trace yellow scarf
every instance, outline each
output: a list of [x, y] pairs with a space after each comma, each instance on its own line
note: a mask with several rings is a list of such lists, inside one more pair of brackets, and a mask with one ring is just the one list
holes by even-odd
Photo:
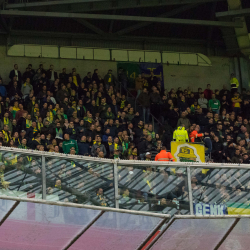
[[38, 129], [40, 131], [42, 130], [40, 129], [44, 126], [43, 125], [42, 123], [37, 123]]
[[101, 143], [97, 143], [94, 139], [93, 142], [93, 146], [94, 144], [101, 145]]
[[39, 112], [39, 108], [34, 108], [34, 113]]
[[2, 131], [2, 132], [5, 138], [6, 142], [9, 142], [9, 137], [8, 132], [7, 132], [3, 130]]
[[26, 128], [30, 128], [32, 124], [32, 120], [30, 120], [26, 119]]
[[13, 109], [13, 111], [19, 111], [20, 109], [19, 108], [14, 106]]
[[4, 116], [4, 125], [9, 125], [9, 118], [5, 118]]
[[73, 76], [73, 82], [76, 86], [77, 87], [78, 87], [77, 78], [76, 76]]

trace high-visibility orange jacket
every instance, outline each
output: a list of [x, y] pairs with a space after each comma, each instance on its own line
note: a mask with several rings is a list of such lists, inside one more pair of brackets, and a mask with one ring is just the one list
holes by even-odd
[[201, 133], [199, 133], [195, 130], [193, 131], [189, 134], [190, 140], [191, 142], [195, 142], [195, 139], [203, 136], [203, 134]]
[[157, 154], [155, 158], [155, 161], [175, 161], [174, 158], [170, 152], [166, 152], [166, 150], [161, 150], [160, 153]]

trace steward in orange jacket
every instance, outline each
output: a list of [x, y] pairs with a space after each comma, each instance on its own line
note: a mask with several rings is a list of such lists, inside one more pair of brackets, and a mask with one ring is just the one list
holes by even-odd
[[166, 152], [166, 148], [167, 147], [163, 146], [161, 151], [159, 151], [161, 152], [157, 154], [155, 158], [155, 161], [175, 161], [174, 158], [170, 152]]
[[202, 133], [198, 133], [200, 129], [200, 126], [198, 125], [197, 124], [195, 128], [189, 135], [189, 137], [191, 142], [195, 142], [195, 139], [198, 138], [202, 137], [205, 135]]

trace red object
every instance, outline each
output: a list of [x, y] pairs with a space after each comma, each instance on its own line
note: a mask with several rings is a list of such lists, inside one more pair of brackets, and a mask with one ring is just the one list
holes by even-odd
[[142, 249], [143, 250], [145, 250], [151, 243], [156, 237], [160, 232], [161, 231], [157, 231], [150, 239]]
[[204, 97], [208, 100], [212, 99], [212, 97], [213, 91], [209, 89], [205, 89], [204, 92]]
[[175, 161], [174, 158], [170, 152], [166, 152], [166, 150], [161, 150], [160, 153], [157, 154], [155, 158], [155, 161], [171, 161], [169, 160]]
[[195, 139], [203, 136], [203, 135], [201, 132], [200, 134], [195, 130], [193, 131], [189, 134], [190, 140], [191, 142], [195, 142]]

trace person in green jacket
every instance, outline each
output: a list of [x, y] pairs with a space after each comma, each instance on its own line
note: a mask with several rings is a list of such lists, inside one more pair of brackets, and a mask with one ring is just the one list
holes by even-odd
[[219, 114], [220, 108], [221, 106], [220, 101], [215, 98], [215, 94], [212, 94], [212, 98], [213, 99], [209, 100], [208, 106], [210, 110], [214, 113], [215, 113]]
[[64, 141], [62, 146], [63, 150], [63, 151], [65, 154], [69, 154], [72, 147], [73, 148], [74, 148], [76, 152], [76, 156], [78, 153], [78, 146], [76, 140], [74, 140], [70, 139], [69, 135], [67, 132], [64, 136], [65, 141]]

